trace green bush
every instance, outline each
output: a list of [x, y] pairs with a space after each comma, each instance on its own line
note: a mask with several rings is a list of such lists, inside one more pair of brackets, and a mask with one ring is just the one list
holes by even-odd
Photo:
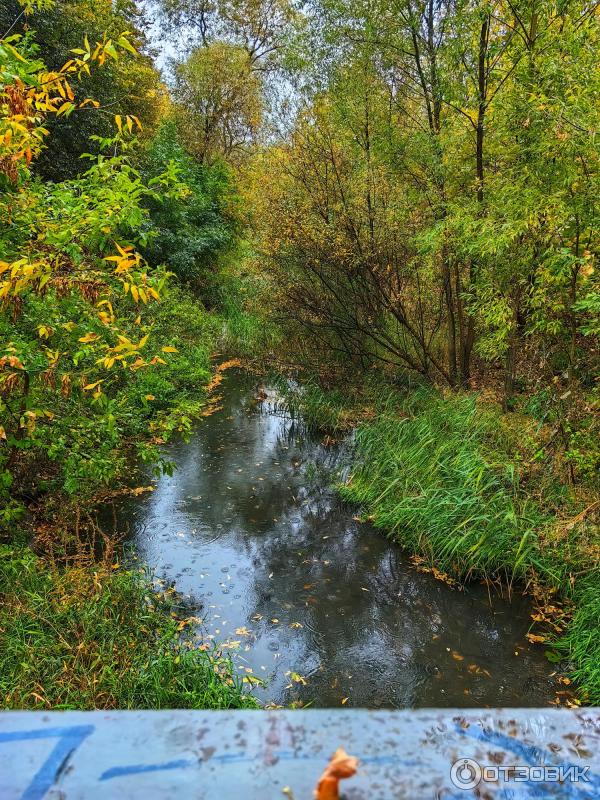
[[231, 210], [235, 203], [232, 178], [228, 167], [221, 163], [210, 166], [200, 164], [187, 154], [179, 142], [176, 123], [168, 119], [160, 127], [146, 154], [144, 172], [150, 181], [163, 171], [166, 163], [171, 163], [181, 182], [187, 186], [188, 192], [177, 197], [153, 198], [146, 203], [150, 213], [148, 242], [143, 253], [150, 263], [156, 265], [166, 263], [182, 282], [190, 284], [206, 299], [207, 290], [222, 254], [235, 242], [236, 224]]

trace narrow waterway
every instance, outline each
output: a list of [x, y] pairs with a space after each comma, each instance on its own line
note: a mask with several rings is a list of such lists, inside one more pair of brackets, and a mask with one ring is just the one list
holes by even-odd
[[116, 525], [127, 530], [139, 561], [150, 566], [158, 578], [184, 595], [190, 614], [198, 617], [197, 640], [225, 643], [240, 676], [265, 682], [252, 690], [263, 702], [286, 705], [393, 707], [545, 706], [554, 695], [551, 668], [540, 648], [529, 644], [524, 636], [530, 627], [530, 603], [517, 595], [510, 604], [489, 594], [487, 587], [475, 583], [462, 593], [415, 569], [401, 549], [355, 516], [357, 512], [341, 503], [331, 486], [344, 471], [348, 448], [325, 443], [278, 407], [276, 394], [242, 371], [230, 370], [222, 386], [222, 409], [198, 424], [190, 441], [169, 444], [166, 455], [179, 467], [172, 477], [160, 478], [154, 492], [121, 501], [115, 508]]

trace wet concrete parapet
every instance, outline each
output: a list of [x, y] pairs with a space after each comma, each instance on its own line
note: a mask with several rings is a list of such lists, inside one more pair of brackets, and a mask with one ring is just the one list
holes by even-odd
[[333, 752], [340, 746], [360, 760], [357, 775], [344, 782], [343, 795], [349, 800], [428, 800], [432, 798], [500, 797], [513, 799], [551, 797], [585, 800], [600, 797], [600, 709], [526, 709], [385, 711], [308, 709], [301, 711], [225, 711], [5, 712], [0, 715], [0, 797], [4, 800], [93, 800], [111, 798], [122, 800], [200, 800], [207, 797], [222, 800], [309, 800], [318, 779]]

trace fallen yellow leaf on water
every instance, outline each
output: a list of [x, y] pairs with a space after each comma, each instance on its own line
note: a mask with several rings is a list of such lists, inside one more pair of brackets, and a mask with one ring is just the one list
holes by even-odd
[[546, 641], [545, 637], [539, 635], [531, 634], [533, 633], [529, 633], [525, 635], [527, 636], [526, 637], [530, 642], [535, 643], [542, 643]]
[[136, 496], [140, 495], [144, 493], [155, 491], [155, 487], [150, 485], [151, 486], [146, 486], [136, 487], [130, 490], [129, 494]]
[[341, 704], [344, 705], [348, 702], [349, 698], [350, 697], [346, 697], [342, 699]]
[[339, 748], [334, 754], [318, 782], [314, 795], [315, 800], [339, 800], [339, 780], [351, 777], [356, 773], [358, 765], [358, 759], [347, 754], [343, 748]]
[[291, 672], [290, 675], [291, 678], [294, 682], [299, 683], [303, 685], [307, 685], [307, 683], [306, 679], [302, 676], [295, 672]]

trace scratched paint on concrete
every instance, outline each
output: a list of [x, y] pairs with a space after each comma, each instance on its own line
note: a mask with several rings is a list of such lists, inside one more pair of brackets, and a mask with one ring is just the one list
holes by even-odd
[[[347, 800], [372, 800], [491, 797], [515, 800], [549, 797], [589, 800], [600, 797], [600, 709], [435, 711], [373, 711], [345, 710], [193, 712], [189, 711], [136, 712], [63, 712], [48, 713], [6, 712], [0, 715], [0, 800], [91, 800], [113, 798], [128, 800], [201, 800], [205, 798], [256, 800], [287, 797], [296, 800], [309, 800], [318, 777], [333, 751], [340, 745], [361, 759], [359, 772], [345, 786]], [[482, 765], [589, 767], [585, 782], [545, 783], [531, 780], [482, 786], [467, 792], [451, 784], [451, 764], [460, 759], [473, 759]]]

